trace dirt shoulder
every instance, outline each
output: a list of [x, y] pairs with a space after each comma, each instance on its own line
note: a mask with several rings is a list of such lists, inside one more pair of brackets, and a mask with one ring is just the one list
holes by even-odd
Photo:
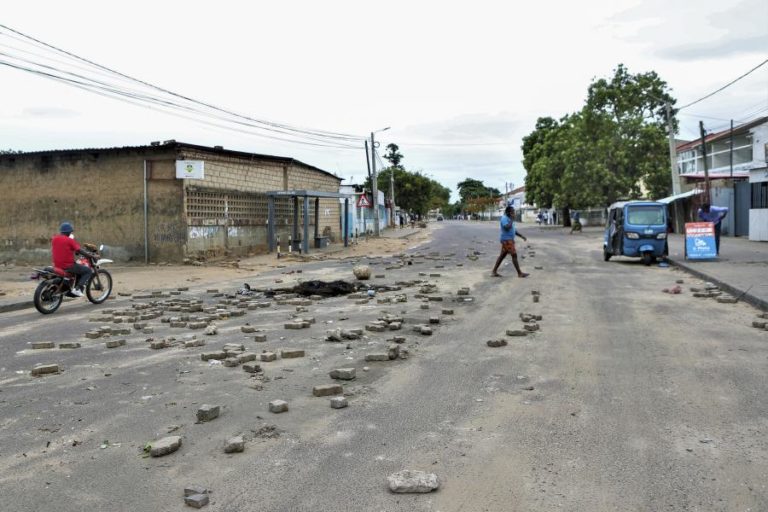
[[[366, 256], [383, 256], [397, 253], [429, 241], [434, 229], [438, 229], [440, 225], [431, 224], [424, 229], [389, 232], [383, 237], [363, 239], [347, 248], [340, 244], [335, 244], [324, 250], [311, 252], [308, 256], [285, 255], [278, 260], [274, 254], [264, 254], [245, 258], [229, 259], [210, 263], [199, 266], [162, 264], [140, 265], [107, 265], [113, 276], [115, 289], [121, 293], [129, 293], [151, 289], [162, 289], [187, 285], [191, 283], [202, 286], [247, 276], [254, 276], [280, 268], [291, 268], [308, 262], [354, 258]], [[31, 280], [32, 267], [25, 265], [0, 265], [0, 301], [21, 298], [31, 298], [36, 282]]]

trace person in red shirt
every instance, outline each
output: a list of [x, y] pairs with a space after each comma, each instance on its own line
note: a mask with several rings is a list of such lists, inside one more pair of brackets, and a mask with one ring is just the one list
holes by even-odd
[[73, 231], [73, 227], [71, 223], [67, 222], [63, 222], [60, 227], [60, 234], [56, 235], [52, 237], [52, 255], [53, 265], [77, 276], [77, 281], [74, 289], [71, 290], [71, 294], [78, 297], [82, 297], [84, 287], [93, 272], [90, 267], [75, 263], [75, 256], [78, 252], [82, 253], [86, 253], [76, 241], [72, 235]]

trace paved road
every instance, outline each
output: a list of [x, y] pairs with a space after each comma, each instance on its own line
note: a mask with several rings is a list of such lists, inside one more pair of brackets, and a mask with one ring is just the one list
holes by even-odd
[[[220, 323], [220, 333], [203, 349], [149, 350], [140, 335], [129, 336], [126, 348], [107, 350], [100, 341], [82, 341], [95, 307], [69, 303], [49, 319], [27, 311], [0, 315], [0, 484], [4, 504], [21, 511], [44, 510], [54, 501], [59, 510], [184, 510], [182, 488], [196, 482], [214, 490], [209, 510], [524, 511], [768, 510], [765, 482], [768, 471], [767, 408], [768, 332], [749, 327], [756, 314], [750, 306], [693, 298], [688, 288], [701, 283], [674, 269], [643, 266], [629, 258], [602, 262], [598, 235], [523, 228], [531, 244], [521, 244], [522, 267], [532, 276], [517, 280], [510, 266], [502, 267], [503, 279], [488, 277], [498, 250], [493, 225], [445, 221], [430, 244], [410, 249], [415, 265], [386, 270], [396, 258], [371, 260], [378, 283], [420, 278], [437, 284], [446, 302], [421, 310], [415, 287], [407, 288], [408, 302], [393, 306], [357, 305], [347, 298], [327, 299], [309, 307], [317, 322], [309, 330], [289, 331], [281, 328], [295, 308], [279, 305]], [[385, 344], [390, 332], [348, 345], [322, 342], [325, 329], [338, 325], [361, 327], [384, 311], [405, 315], [409, 359], [382, 363], [363, 363], [364, 354]], [[263, 364], [267, 378], [259, 392], [241, 369], [211, 366], [199, 360], [199, 352], [233, 341], [245, 341], [250, 349], [307, 348], [308, 357]], [[432, 470], [442, 477], [442, 490], [428, 495], [391, 495], [386, 488], [386, 475], [403, 468]], [[312, 398], [312, 385], [329, 383], [329, 369], [355, 365], [359, 378], [344, 389], [351, 394], [348, 409], [331, 410], [327, 398]], [[521, 327], [519, 312], [542, 313], [541, 332], [525, 338], [508, 337], [509, 347], [489, 349], [484, 341]], [[158, 459], [141, 458], [143, 444], [166, 434], [171, 425], [185, 442], [177, 453]], [[304, 266], [303, 278], [348, 277], [352, 262], [321, 262]], [[445, 308], [454, 308], [431, 337], [415, 335], [408, 328]], [[78, 350], [29, 351], [27, 343], [47, 339], [84, 342]], [[202, 402], [224, 405], [222, 416], [211, 423], [195, 424], [195, 411]], [[63, 374], [37, 379], [21, 372], [48, 360], [62, 364]], [[245, 454], [225, 455], [221, 448], [226, 437], [240, 433], [249, 438]], [[266, 330], [269, 340], [265, 345], [246, 341], [239, 329], [246, 321]], [[290, 401], [290, 413], [275, 416], [266, 411], [268, 401], [279, 398]], [[452, 302], [461, 286], [471, 287], [473, 303]], [[273, 424], [280, 433], [275, 439], [253, 433]], [[684, 278], [683, 295], [660, 293]], [[255, 285], [274, 283], [275, 274], [253, 278]], [[109, 308], [131, 307], [127, 300], [111, 301]], [[156, 338], [172, 331], [157, 322]], [[541, 303], [532, 302], [531, 290], [541, 291]], [[480, 251], [477, 262], [465, 257]]]

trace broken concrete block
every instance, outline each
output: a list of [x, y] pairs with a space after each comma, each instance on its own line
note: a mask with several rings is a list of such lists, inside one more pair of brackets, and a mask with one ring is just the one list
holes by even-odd
[[102, 337], [102, 333], [99, 331], [89, 331], [85, 333], [85, 337], [89, 339], [97, 339], [101, 337]]
[[48, 374], [59, 373], [59, 368], [58, 364], [42, 364], [36, 366], [32, 368], [31, 373], [32, 376], [39, 376]]
[[494, 340], [489, 340], [486, 342], [489, 347], [500, 347], [505, 346], [508, 344], [506, 340], [502, 339], [496, 339]]
[[201, 508], [209, 504], [209, 496], [206, 494], [193, 494], [184, 497], [185, 504], [193, 508]]
[[338, 395], [343, 394], [343, 389], [342, 385], [338, 384], [329, 384], [325, 385], [319, 385], [313, 387], [313, 396], [318, 397], [333, 395]]
[[169, 326], [172, 328], [183, 328], [187, 327], [187, 322], [180, 321], [176, 321], [174, 322], [170, 322]]
[[160, 457], [174, 452], [179, 449], [182, 443], [182, 438], [179, 436], [169, 436], [150, 443], [150, 455], [153, 457]]
[[217, 332], [217, 327], [214, 325], [208, 325], [205, 329], [205, 334], [208, 335], [216, 335], [218, 331]]
[[338, 342], [342, 341], [342, 331], [340, 328], [326, 330], [326, 335], [325, 340], [328, 341]]
[[764, 329], [768, 328], [768, 322], [764, 321], [762, 321], [754, 320], [752, 323], [752, 327], [760, 329]]
[[203, 321], [197, 321], [193, 322], [189, 322], [187, 326], [189, 328], [194, 330], [207, 328], [206, 327], [208, 326], [207, 322]]
[[348, 402], [346, 397], [340, 396], [339, 397], [335, 397], [331, 398], [330, 403], [331, 408], [336, 409], [344, 408], [348, 406]]
[[259, 364], [255, 363], [246, 363], [248, 364], [243, 364], [243, 370], [248, 373], [257, 373], [261, 372], [261, 368]]
[[388, 355], [390, 360], [393, 360], [397, 359], [400, 355], [400, 345], [396, 344], [390, 344], [388, 348]]
[[198, 421], [203, 422], [211, 421], [219, 416], [220, 412], [220, 406], [216, 405], [212, 405], [204, 404], [198, 409], [197, 413], [197, 417]]
[[529, 332], [525, 330], [511, 330], [511, 329], [506, 331], [506, 335], [511, 336], [526, 336]]
[[427, 326], [421, 326], [419, 329], [419, 333], [423, 335], [432, 335], [433, 333], [433, 331], [431, 327]]
[[440, 322], [440, 318], [437, 316], [433, 316], [429, 317], [429, 323], [432, 324], [439, 324]]
[[378, 353], [370, 353], [365, 356], [365, 360], [368, 361], [388, 361], [390, 360], [389, 353], [387, 352], [380, 352]]
[[296, 329], [296, 330], [305, 328], [304, 327], [304, 322], [302, 321], [293, 321], [284, 324], [284, 328], [287, 329]]
[[240, 362], [236, 359], [232, 358], [228, 358], [222, 361], [224, 362], [222, 363], [224, 367], [235, 367], [239, 366]]
[[352, 380], [356, 378], [356, 368], [338, 368], [340, 369], [335, 369], [329, 372], [329, 376], [333, 379], [342, 380]]
[[126, 340], [124, 339], [121, 339], [117, 340], [112, 340], [105, 342], [106, 349], [107, 348], [118, 348], [118, 347], [126, 345]]
[[245, 442], [243, 436], [235, 436], [235, 437], [228, 439], [225, 444], [224, 449], [224, 453], [239, 453], [244, 451], [245, 446]]
[[241, 326], [241, 332], [246, 333], [252, 333], [256, 332], [256, 328], [257, 327], [245, 325], [247, 326]]
[[81, 344], [77, 342], [65, 342], [63, 343], [59, 343], [59, 349], [76, 349], [81, 347]]
[[45, 341], [41, 342], [32, 342], [31, 344], [31, 348], [36, 350], [39, 349], [50, 349], [55, 348], [55, 343], [51, 341]]
[[256, 334], [254, 337], [254, 341], [257, 342], [265, 342], [267, 341], [267, 337], [266, 334]]
[[373, 323], [365, 326], [366, 331], [377, 332], [383, 332], [386, 330], [386, 326], [379, 324]]
[[437, 477], [434, 473], [428, 473], [423, 471], [403, 470], [389, 476], [388, 480], [390, 491], [397, 493], [425, 493], [433, 491], [439, 488], [439, 481]]
[[190, 496], [196, 494], [208, 494], [208, 490], [204, 487], [199, 485], [193, 485], [185, 487], [184, 492], [184, 496]]
[[263, 362], [269, 362], [276, 361], [277, 357], [276, 353], [270, 352], [262, 352], [259, 356], [259, 360]]
[[371, 270], [369, 266], [365, 265], [358, 265], [353, 268], [353, 273], [355, 277], [359, 280], [366, 280], [370, 279], [371, 275]]
[[534, 323], [528, 323], [523, 326], [526, 331], [533, 332], [537, 331], [541, 328], [538, 324]]
[[157, 350], [167, 348], [168, 346], [165, 340], [155, 340], [150, 342], [150, 348], [154, 350]]
[[221, 348], [226, 352], [242, 352], [246, 349], [245, 348], [243, 344], [235, 343], [227, 343]]
[[288, 411], [288, 403], [283, 400], [274, 400], [269, 403], [269, 411], [273, 413], [280, 413]]
[[301, 349], [282, 349], [280, 352], [281, 358], [285, 359], [292, 358], [299, 358], [305, 356], [305, 350]]
[[452, 309], [442, 309], [442, 314], [445, 315], [452, 315], [454, 314], [454, 310]]

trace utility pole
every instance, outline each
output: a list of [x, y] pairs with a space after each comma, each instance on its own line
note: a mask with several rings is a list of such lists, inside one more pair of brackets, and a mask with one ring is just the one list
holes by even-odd
[[389, 171], [390, 169], [390, 223], [392, 227], [396, 227], [395, 220], [395, 206], [394, 183], [394, 170], [395, 170], [394, 166], [390, 166]]
[[380, 237], [379, 219], [378, 196], [378, 191], [376, 165], [375, 152], [376, 147], [374, 137], [374, 132], [371, 132], [371, 166], [372, 174], [371, 172], [372, 180], [372, 206], [374, 210], [374, 237]]
[[665, 105], [668, 128], [670, 163], [672, 182], [672, 187], [673, 195], [677, 195], [681, 193], [680, 180], [677, 172], [676, 155], [676, 149], [673, 124], [672, 122], [671, 109], [670, 103], [666, 101]]
[[733, 177], [733, 147], [734, 143], [733, 136], [733, 120], [731, 120], [730, 123], [730, 139], [729, 148], [730, 146], [729, 154], [730, 176], [732, 179]]
[[700, 130], [702, 150], [703, 161], [703, 165], [705, 178], [705, 200], [708, 204], [711, 199], [710, 196], [710, 187], [708, 169], [707, 157], [705, 137], [706, 133], [704, 128], [703, 121], [700, 121]]

